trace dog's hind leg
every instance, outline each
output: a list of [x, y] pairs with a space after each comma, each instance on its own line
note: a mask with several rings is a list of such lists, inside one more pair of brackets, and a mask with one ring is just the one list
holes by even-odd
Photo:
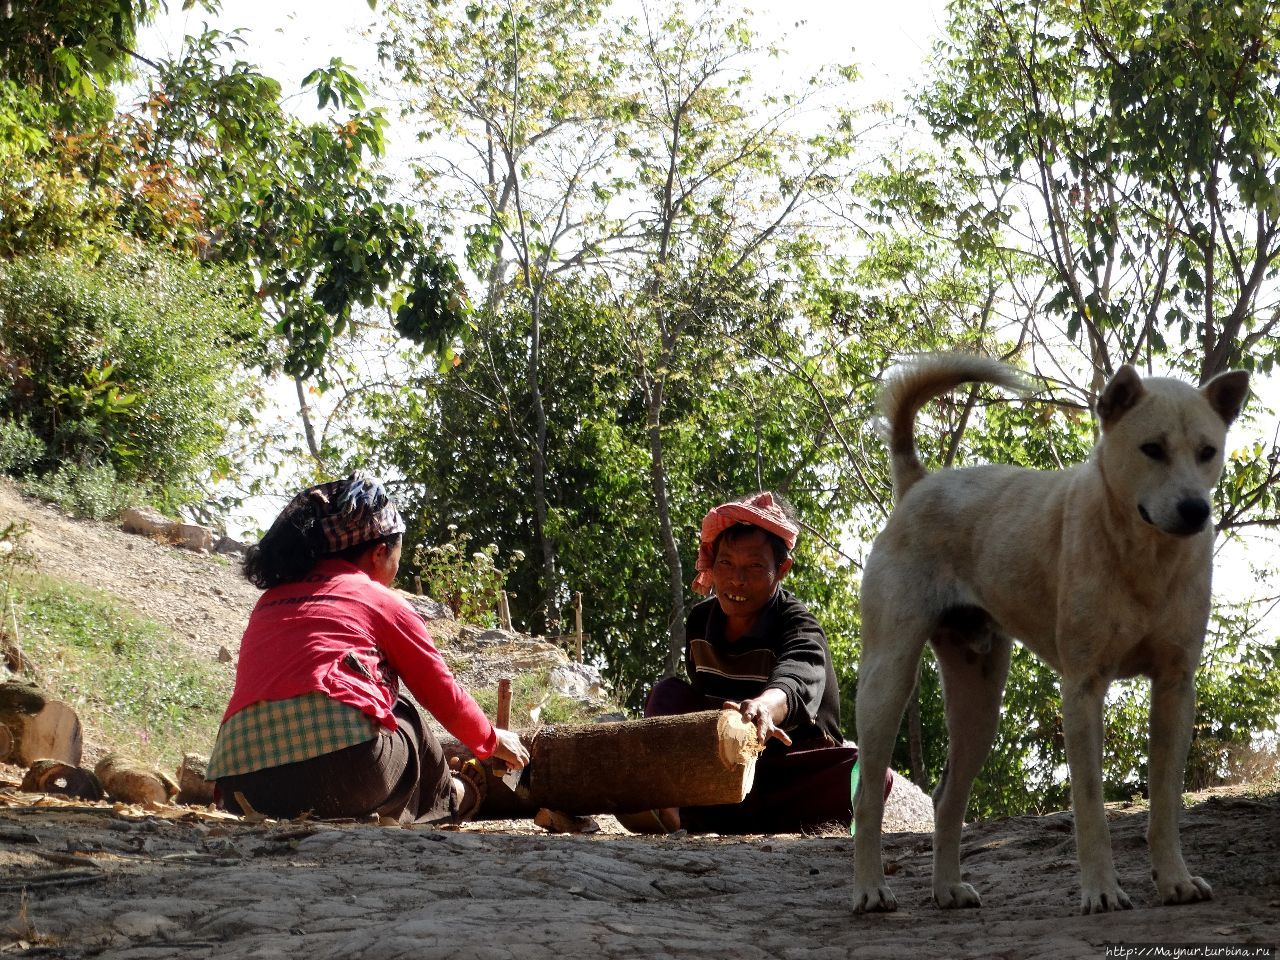
[[856, 912], [896, 910], [897, 902], [885, 879], [881, 850], [881, 836], [884, 804], [883, 783], [908, 698], [914, 688], [920, 656], [932, 624], [920, 613], [898, 619], [877, 616], [864, 606], [864, 648], [859, 670], [856, 710], [860, 779], [854, 802], [856, 887], [852, 904]]
[[1189, 873], [1181, 853], [1178, 824], [1185, 766], [1194, 720], [1194, 674], [1191, 668], [1172, 666], [1152, 680], [1150, 717], [1150, 757], [1149, 780], [1150, 813], [1147, 839], [1152, 861], [1152, 876], [1164, 904], [1178, 904], [1212, 899], [1212, 889], [1206, 881]]
[[933, 898], [943, 908], [980, 907], [979, 893], [961, 878], [960, 847], [963, 820], [972, 785], [988, 755], [999, 725], [1001, 700], [1010, 665], [1012, 641], [988, 623], [989, 647], [979, 652], [963, 640], [940, 638], [934, 645], [942, 680], [948, 740], [946, 767], [934, 793], [935, 825], [933, 848]]

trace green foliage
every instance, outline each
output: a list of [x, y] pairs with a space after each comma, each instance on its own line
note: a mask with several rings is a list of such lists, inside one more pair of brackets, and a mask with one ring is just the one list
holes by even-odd
[[0, 473], [16, 476], [21, 476], [26, 472], [45, 455], [46, 450], [44, 442], [22, 422], [18, 422], [4, 417], [0, 417]]
[[167, 630], [124, 609], [105, 596], [72, 583], [47, 577], [23, 576], [16, 581], [20, 629], [27, 657], [38, 666], [40, 686], [49, 694], [72, 704], [83, 721], [108, 743], [127, 746], [145, 762], [159, 762], [172, 769], [186, 750], [205, 752], [212, 746], [223, 708], [231, 693], [231, 675], [180, 651]]
[[[495, 610], [509, 573], [498, 564], [496, 545], [491, 543], [469, 554], [467, 548], [471, 538], [467, 533], [459, 533], [455, 525], [450, 525], [451, 538], [439, 545], [421, 544], [415, 549], [412, 561], [419, 572], [425, 589], [429, 596], [448, 605], [459, 620], [467, 623], [488, 626], [496, 625]], [[524, 559], [523, 551], [516, 550], [511, 553], [511, 562], [518, 563]]]
[[61, 0], [57, 2], [12, 3], [0, 19], [0, 77], [35, 87], [45, 93], [68, 93], [82, 97], [91, 95], [101, 86], [124, 77], [127, 71], [129, 50], [133, 47], [138, 27], [149, 20], [160, 5], [146, 0]]
[[[314, 123], [302, 123], [284, 111], [279, 84], [235, 56], [243, 41], [239, 34], [211, 31], [190, 39], [179, 57], [162, 62], [146, 104], [149, 112], [133, 115], [134, 139], [144, 147], [147, 164], [167, 171], [172, 195], [199, 199], [189, 237], [179, 233], [174, 239], [191, 243], [205, 258], [249, 266], [253, 278], [250, 292], [264, 304], [283, 340], [283, 356], [275, 359], [289, 374], [324, 377], [324, 358], [334, 338], [349, 330], [360, 310], [380, 306], [391, 310], [408, 331], [431, 330], [433, 346], [461, 330], [464, 297], [453, 263], [429, 238], [412, 206], [391, 200], [392, 182], [372, 165], [384, 153], [386, 121], [380, 108], [364, 109], [364, 85], [339, 58], [308, 74], [305, 83], [315, 88], [319, 106], [352, 111]], [[123, 213], [131, 228], [147, 236], [169, 233], [168, 224], [155, 222], [155, 196], [125, 193]]]
[[150, 502], [155, 499], [148, 489], [122, 481], [111, 463], [64, 463], [42, 476], [26, 480], [21, 486], [26, 493], [54, 504], [70, 515], [96, 520], [113, 520], [124, 508]]
[[[23, 258], [0, 267], [0, 354], [6, 359], [0, 379], [0, 409], [7, 417], [23, 419], [46, 446], [39, 466], [49, 471], [59, 464], [106, 465], [124, 482], [152, 485], [170, 506], [196, 497], [199, 479], [209, 471], [230, 427], [250, 416], [243, 374], [235, 372], [252, 344], [253, 320], [235, 300], [223, 275], [157, 252], [120, 252], [88, 262], [70, 257]], [[97, 474], [69, 472], [55, 484], [66, 490], [98, 484]]]

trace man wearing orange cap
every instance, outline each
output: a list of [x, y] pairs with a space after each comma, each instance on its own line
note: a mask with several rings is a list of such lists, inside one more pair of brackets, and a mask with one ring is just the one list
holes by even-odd
[[621, 818], [630, 829], [733, 833], [791, 832], [837, 823], [847, 827], [852, 815], [850, 784], [857, 748], [845, 744], [841, 730], [839, 690], [824, 632], [810, 610], [780, 584], [790, 569], [799, 529], [788, 506], [778, 496], [764, 492], [713, 508], [703, 519], [694, 591], [713, 595], [690, 610], [686, 626], [686, 669], [690, 682], [672, 676], [657, 683], [646, 704], [645, 715], [668, 715], [718, 708], [734, 709], [755, 726], [765, 750], [758, 759], [753, 788], [741, 804], [656, 811]]

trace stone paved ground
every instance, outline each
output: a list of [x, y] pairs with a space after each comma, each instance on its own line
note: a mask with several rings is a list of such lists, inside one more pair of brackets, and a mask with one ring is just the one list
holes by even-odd
[[965, 869], [986, 899], [981, 910], [942, 912], [928, 904], [929, 836], [909, 833], [889, 835], [886, 850], [901, 907], [896, 914], [858, 917], [849, 912], [852, 843], [843, 837], [633, 837], [615, 830], [580, 836], [544, 834], [528, 824], [473, 824], [460, 831], [385, 828], [366, 824], [246, 823], [174, 808], [116, 811], [109, 807], [33, 807], [31, 794], [9, 795], [0, 810], [0, 956], [81, 958], [304, 958], [308, 960], [579, 960], [727, 960], [844, 960], [848, 958], [1103, 958], [1108, 942], [1280, 943], [1280, 794], [1205, 798], [1184, 815], [1184, 837], [1189, 863], [1215, 885], [1215, 901], [1184, 907], [1156, 906], [1144, 847], [1145, 811], [1115, 809], [1112, 827], [1121, 879], [1138, 909], [1093, 918], [1075, 916], [1076, 871], [1069, 815], [1019, 818], [977, 825], [966, 834]]

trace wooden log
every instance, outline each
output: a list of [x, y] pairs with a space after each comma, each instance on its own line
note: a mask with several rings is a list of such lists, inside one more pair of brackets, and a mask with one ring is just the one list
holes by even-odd
[[95, 775], [90, 771], [55, 760], [44, 759], [36, 761], [25, 774], [20, 786], [21, 791], [61, 795], [92, 801], [102, 800], [103, 790]]
[[[532, 758], [515, 791], [504, 786], [490, 759], [481, 764], [490, 773], [487, 794], [477, 819], [532, 818], [541, 807], [573, 815], [627, 813], [656, 808], [739, 803], [751, 789], [759, 747], [754, 726], [745, 723], [736, 711], [723, 710], [611, 723], [548, 726], [519, 732]], [[455, 741], [445, 741], [445, 754], [468, 759], [472, 754]]]
[[180, 804], [193, 805], [213, 805], [215, 784], [205, 778], [209, 758], [199, 754], [185, 753], [181, 763], [176, 772], [179, 791], [175, 801]]
[[124, 803], [165, 805], [178, 793], [178, 786], [170, 777], [131, 758], [113, 753], [102, 758], [97, 764], [94, 771], [110, 799]]
[[26, 767], [41, 759], [57, 760], [72, 766], [79, 766], [82, 756], [82, 729], [77, 714], [71, 706], [61, 701], [50, 699], [33, 685], [17, 681], [0, 683], [0, 724], [6, 729], [8, 737], [0, 736], [0, 742], [10, 743], [7, 755], [0, 757], [0, 761]]

